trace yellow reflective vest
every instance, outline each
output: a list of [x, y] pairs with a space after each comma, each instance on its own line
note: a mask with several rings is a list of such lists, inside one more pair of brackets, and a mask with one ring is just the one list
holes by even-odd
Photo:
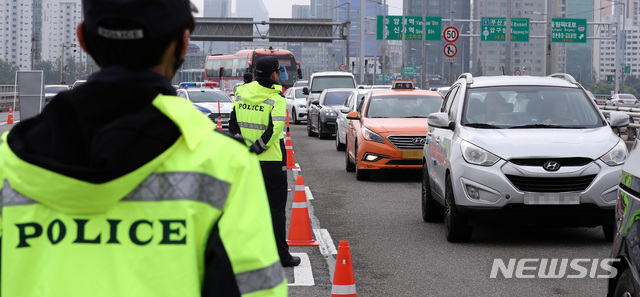
[[[235, 117], [239, 126], [243, 137], [253, 142], [257, 142], [265, 151], [258, 155], [259, 161], [282, 161], [283, 157], [280, 145], [280, 140], [283, 139], [283, 134], [286, 121], [286, 103], [285, 98], [281, 96], [282, 86], [274, 84], [272, 88], [266, 88], [262, 86], [256, 80], [254, 82], [240, 86], [237, 90], [232, 112], [235, 112]], [[271, 125], [273, 133], [266, 140], [263, 136]]]
[[155, 297], [160, 296], [200, 296], [203, 286], [216, 280], [205, 279], [210, 253], [208, 244], [212, 239], [220, 241], [226, 254], [216, 253], [218, 263], [230, 263], [230, 276], [243, 296], [287, 296], [287, 285], [277, 252], [266, 193], [257, 156], [249, 153], [245, 145], [217, 132], [211, 120], [203, 116], [189, 102], [177, 97], [158, 95], [152, 104], [179, 126], [182, 134], [172, 146], [150, 162], [130, 173], [105, 183], [95, 184], [71, 178], [31, 164], [17, 157], [7, 144], [8, 132], [3, 135], [0, 149], [1, 253], [1, 296], [111, 297], [116, 296]]

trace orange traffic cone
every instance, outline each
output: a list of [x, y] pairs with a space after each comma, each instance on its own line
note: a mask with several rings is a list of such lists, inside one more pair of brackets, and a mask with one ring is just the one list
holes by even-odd
[[295, 164], [294, 155], [292, 148], [291, 138], [290, 135], [289, 131], [286, 132], [285, 141], [286, 154], [287, 162], [287, 169], [298, 169], [299, 167]]
[[305, 191], [303, 178], [302, 175], [298, 175], [296, 183], [293, 203], [287, 242], [289, 246], [319, 246], [319, 242], [312, 239], [310, 222]]
[[217, 120], [217, 130], [220, 130], [224, 129], [222, 127], [222, 120], [220, 115]]
[[13, 116], [13, 111], [12, 106], [10, 106], [9, 111], [8, 119], [7, 120], [7, 124], [12, 124], [14, 123]]
[[357, 296], [350, 250], [350, 248], [347, 241], [340, 241], [339, 245], [334, 273], [334, 276], [331, 294], [332, 297], [352, 296], [353, 297]]

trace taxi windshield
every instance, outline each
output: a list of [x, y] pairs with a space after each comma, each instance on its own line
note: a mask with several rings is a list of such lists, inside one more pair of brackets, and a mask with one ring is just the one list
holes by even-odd
[[436, 112], [440, 109], [443, 99], [441, 96], [420, 95], [403, 95], [401, 96], [372, 96], [369, 104], [367, 108], [367, 117], [372, 118], [427, 118], [430, 113]]
[[212, 91], [208, 91], [194, 90], [189, 92], [189, 98], [191, 102], [215, 102], [219, 101], [223, 103], [232, 102], [230, 98], [222, 92]]

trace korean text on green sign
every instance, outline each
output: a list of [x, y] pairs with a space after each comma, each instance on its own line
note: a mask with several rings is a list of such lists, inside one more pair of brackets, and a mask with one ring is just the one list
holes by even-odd
[[552, 42], [586, 43], [587, 37], [587, 20], [585, 19], [554, 18], [552, 18], [551, 29], [551, 35]]
[[379, 15], [377, 23], [377, 39], [382, 41], [383, 37], [383, 31], [385, 34], [384, 40], [402, 40], [404, 35], [403, 20], [403, 16], [386, 16], [386, 20], [383, 16]]
[[[505, 41], [506, 31], [506, 17], [481, 17], [481, 41]], [[529, 18], [511, 18], [511, 25], [510, 29], [511, 41], [516, 42], [529, 42], [529, 34], [530, 28]]]

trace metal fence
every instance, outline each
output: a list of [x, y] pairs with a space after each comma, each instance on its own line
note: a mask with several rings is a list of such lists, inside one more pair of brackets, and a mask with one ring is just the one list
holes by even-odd
[[[14, 102], [16, 94], [15, 92], [16, 90], [15, 85], [0, 85], [0, 111], [8, 111], [10, 106], [12, 106]], [[18, 110], [18, 102], [16, 102], [16, 106], [14, 106], [14, 110]]]
[[622, 129], [615, 131], [618, 135], [625, 134], [627, 135], [627, 140], [634, 140], [637, 136], [640, 129], [640, 108], [621, 107], [598, 105], [603, 114], [608, 118], [611, 111], [616, 111], [624, 113], [630, 116], [630, 123], [626, 129]]

